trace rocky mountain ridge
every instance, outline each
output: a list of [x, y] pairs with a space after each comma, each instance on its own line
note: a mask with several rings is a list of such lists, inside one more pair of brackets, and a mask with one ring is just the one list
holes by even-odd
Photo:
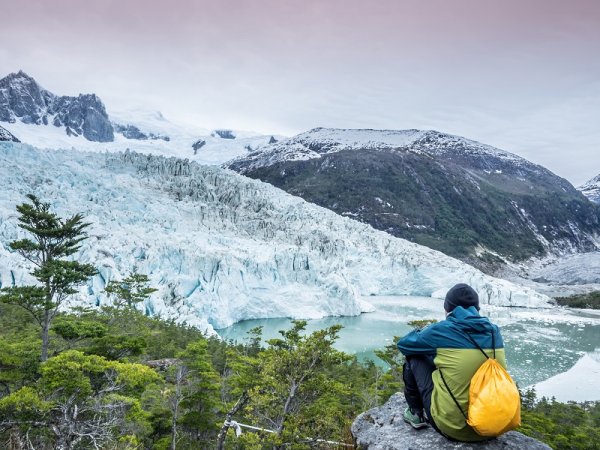
[[76, 97], [68, 96], [58, 96], [44, 89], [31, 77], [22, 71], [12, 73], [0, 80], [0, 121], [13, 123], [18, 120], [26, 124], [45, 125], [51, 124], [57, 127], [64, 127], [67, 135], [84, 136], [88, 141], [107, 142], [114, 140], [114, 131], [102, 102], [96, 94], [80, 94]]
[[542, 167], [513, 154], [468, 139], [431, 130], [355, 130], [318, 128], [262, 148], [230, 162], [226, 166], [247, 176], [268, 182], [308, 201], [369, 224], [376, 228], [444, 252], [484, 268], [552, 253], [560, 254], [597, 250], [600, 240], [600, 208], [592, 204], [568, 182]]
[[14, 136], [14, 135], [4, 128], [0, 126], [0, 141], [5, 141], [20, 142], [19, 139]]
[[[323, 128], [316, 128], [290, 138], [272, 144], [248, 155], [243, 159], [244, 165], [240, 172], [244, 172], [280, 162], [289, 161], [307, 160], [342, 151], [353, 150], [357, 151], [374, 150], [384, 151], [405, 150], [420, 154], [428, 154], [432, 156], [481, 156], [485, 157], [492, 156], [500, 160], [531, 167], [535, 165], [521, 157], [469, 139], [432, 130], [419, 130], [415, 129], [405, 130], [347, 129]], [[541, 166], [536, 166], [544, 170]]]

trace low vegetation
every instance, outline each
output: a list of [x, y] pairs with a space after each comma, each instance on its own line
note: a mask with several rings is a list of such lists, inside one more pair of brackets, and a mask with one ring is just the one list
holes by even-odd
[[561, 403], [548, 398], [537, 399], [534, 390], [529, 390], [522, 394], [522, 425], [518, 431], [540, 440], [546, 443], [556, 450], [600, 450], [600, 402], [568, 403]]
[[584, 294], [579, 294], [566, 297], [559, 297], [555, 299], [558, 305], [562, 306], [566, 306], [574, 308], [591, 309], [600, 309], [600, 291], [595, 291], [590, 293]]

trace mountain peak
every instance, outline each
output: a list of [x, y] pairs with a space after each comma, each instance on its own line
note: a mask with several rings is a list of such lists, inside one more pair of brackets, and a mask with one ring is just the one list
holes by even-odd
[[368, 148], [376, 147], [381, 148], [419, 148], [423, 150], [439, 150], [449, 147], [475, 147], [497, 156], [509, 156], [516, 159], [520, 157], [471, 139], [432, 129], [402, 129], [398, 130], [386, 129], [373, 129], [369, 128], [359, 129], [331, 128], [317, 127], [289, 139], [291, 140], [302, 141], [309, 139], [316, 141], [339, 144], [345, 150], [348, 146], [358, 149], [362, 146]]
[[600, 174], [589, 180], [581, 186], [583, 188], [587, 186], [594, 186], [600, 184]]
[[101, 99], [95, 94], [80, 94], [76, 97], [66, 96], [57, 96], [42, 88], [33, 77], [21, 70], [16, 73], [11, 73], [0, 80], [0, 122], [14, 123], [18, 121], [26, 124], [47, 125], [51, 123], [55, 126], [64, 128], [66, 133], [70, 136], [82, 135], [90, 141], [106, 142], [114, 140], [113, 129]]
[[13, 72], [9, 74], [0, 80], [0, 89], [4, 89], [9, 88], [18, 89], [37, 90], [41, 92], [45, 91], [34, 78], [22, 70], [17, 71], [19, 72]]
[[600, 203], [600, 175], [598, 175], [577, 188], [588, 198], [595, 203]]
[[31, 77], [21, 70], [19, 72], [10, 74], [0, 80], [0, 121], [14, 123], [18, 118], [22, 123], [33, 124], [47, 124], [47, 109], [54, 99], [54, 95], [40, 87], [38, 83]]
[[25, 79], [28, 80], [35, 81], [35, 79], [22, 70], [17, 71], [19, 72], [13, 72], [8, 74], [5, 78], [7, 78], [13, 80]]

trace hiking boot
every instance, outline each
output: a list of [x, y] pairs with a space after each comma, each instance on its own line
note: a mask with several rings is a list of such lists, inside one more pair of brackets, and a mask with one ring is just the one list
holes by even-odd
[[422, 413], [414, 414], [408, 406], [403, 413], [403, 418], [405, 422], [409, 424], [416, 429], [420, 429], [428, 426], [428, 425], [424, 418]]

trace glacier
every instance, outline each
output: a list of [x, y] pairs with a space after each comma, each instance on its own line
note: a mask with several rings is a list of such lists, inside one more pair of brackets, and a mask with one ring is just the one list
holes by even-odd
[[99, 272], [74, 298], [70, 305], [101, 305], [109, 302], [102, 290], [109, 280], [125, 277], [132, 270], [147, 274], [157, 291], [143, 306], [146, 312], [194, 325], [210, 333], [244, 319], [279, 317], [306, 318], [358, 314], [372, 310], [367, 296], [406, 295], [441, 297], [456, 282], [468, 282], [479, 292], [482, 304], [524, 307], [549, 307], [549, 297], [505, 280], [491, 277], [470, 266], [436, 251], [408, 242], [285, 193], [268, 184], [246, 178], [229, 170], [176, 158], [128, 152], [114, 153], [41, 150], [26, 144], [0, 142], [0, 286], [31, 282], [28, 263], [8, 248], [8, 242], [25, 235], [18, 227], [15, 205], [26, 200], [24, 196], [32, 192], [63, 216], [81, 212], [92, 225], [80, 253], [80, 260], [94, 264]]

